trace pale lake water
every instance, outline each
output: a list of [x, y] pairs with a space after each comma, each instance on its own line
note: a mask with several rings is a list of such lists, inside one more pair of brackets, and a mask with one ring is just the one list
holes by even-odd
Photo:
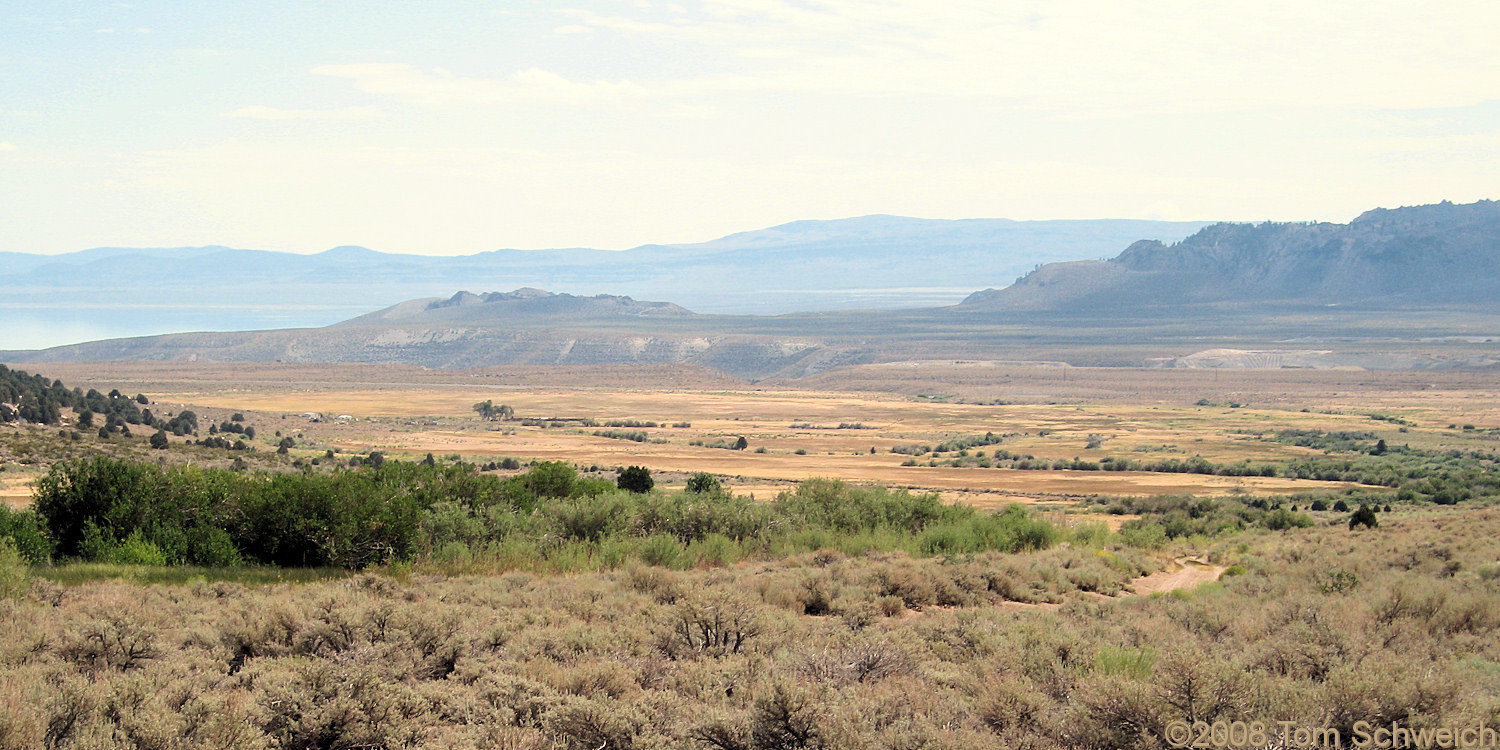
[[336, 305], [184, 307], [163, 305], [105, 306], [67, 306], [11, 305], [0, 303], [0, 350], [38, 349], [102, 339], [200, 331], [253, 330], [325, 326], [368, 312], [368, 306]]

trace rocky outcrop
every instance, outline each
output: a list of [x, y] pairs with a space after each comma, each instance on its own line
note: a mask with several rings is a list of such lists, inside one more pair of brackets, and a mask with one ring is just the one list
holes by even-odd
[[988, 289], [970, 296], [960, 306], [973, 309], [1075, 310], [1093, 308], [1169, 311], [1177, 306], [1204, 303], [1245, 305], [1366, 305], [1378, 308], [1413, 306], [1462, 308], [1493, 305], [1500, 296], [1500, 202], [1483, 201], [1465, 205], [1444, 204], [1367, 212], [1348, 224], [1310, 223], [1214, 224], [1173, 245], [1152, 241], [1136, 242], [1113, 259], [1044, 265], [1006, 289]]

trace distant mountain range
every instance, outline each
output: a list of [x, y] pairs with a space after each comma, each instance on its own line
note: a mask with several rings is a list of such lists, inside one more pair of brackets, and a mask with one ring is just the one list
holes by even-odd
[[58, 294], [88, 294], [91, 301], [139, 299], [142, 286], [169, 294], [173, 301], [221, 304], [248, 294], [263, 304], [357, 304], [367, 309], [419, 296], [451, 294], [454, 289], [537, 287], [574, 294], [610, 293], [671, 300], [702, 312], [763, 314], [856, 307], [909, 307], [957, 302], [978, 286], [1008, 283], [1041, 263], [1107, 257], [1138, 238], [1178, 241], [1207, 223], [1122, 220], [1016, 221], [1001, 219], [935, 220], [878, 215], [829, 221], [800, 221], [696, 244], [648, 245], [622, 251], [586, 249], [500, 250], [461, 256], [403, 255], [345, 246], [310, 255], [212, 246], [188, 248], [98, 248], [60, 255], [0, 253], [0, 269], [15, 299], [45, 299]]
[[[1111, 259], [1044, 264], [1009, 287], [976, 292], [957, 305], [906, 309], [817, 311], [769, 316], [706, 314], [665, 302], [641, 302], [626, 296], [561, 294], [527, 287], [511, 292], [452, 293], [402, 302], [328, 327], [224, 333], [194, 333], [101, 341], [40, 351], [0, 352], [0, 361], [139, 359], [150, 360], [401, 362], [436, 367], [476, 367], [511, 364], [697, 363], [751, 378], [803, 376], [843, 365], [923, 359], [1040, 359], [1078, 364], [1214, 367], [1354, 367], [1407, 369], [1496, 366], [1500, 354], [1500, 206], [1489, 201], [1460, 206], [1449, 204], [1368, 212], [1349, 224], [1214, 224], [1172, 244], [1151, 240], [1135, 242]], [[824, 241], [833, 227], [863, 227], [890, 248], [892, 232], [914, 230], [913, 220], [877, 219], [802, 224], [723, 239], [726, 257], [796, 257], [787, 247]], [[690, 268], [703, 250], [651, 249], [669, 274], [679, 261]], [[753, 275], [737, 274], [716, 283], [750, 289], [762, 283]], [[891, 258], [896, 252], [847, 252], [852, 275], [863, 258]], [[924, 262], [948, 264], [947, 254]]]
[[978, 288], [1004, 285], [1042, 263], [1109, 256], [1140, 237], [1176, 241], [1203, 227], [1204, 223], [1115, 220], [1083, 221], [933, 220], [888, 216], [869, 216], [831, 221], [801, 221], [697, 244], [649, 245], [622, 251], [585, 249], [501, 250], [454, 257], [390, 254], [359, 247], [341, 247], [310, 255], [211, 246], [190, 248], [97, 248], [59, 256], [0, 252], [0, 275], [7, 289], [0, 303], [0, 347], [24, 348], [100, 338], [161, 332], [321, 326], [407, 299], [451, 295], [456, 289], [487, 290], [533, 287], [580, 295], [604, 293], [670, 301], [700, 312], [766, 314], [829, 309], [914, 307], [953, 304]]

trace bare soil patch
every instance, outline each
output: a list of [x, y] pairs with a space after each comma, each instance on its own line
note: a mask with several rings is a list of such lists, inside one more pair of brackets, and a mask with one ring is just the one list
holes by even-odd
[[[1102, 601], [1119, 600], [1127, 597], [1169, 593], [1173, 591], [1194, 588], [1205, 583], [1216, 581], [1228, 568], [1189, 558], [1176, 559], [1166, 568], [1133, 580], [1117, 595], [1113, 596], [1085, 591], [1085, 596]], [[1013, 610], [1055, 610], [1061, 607], [1061, 603], [1042, 603], [1006, 602], [1002, 608]]]
[[[35, 476], [29, 476], [13, 475], [0, 477], [0, 503], [11, 508], [23, 508], [29, 506], [32, 500], [32, 495]], [[12, 474], [8, 470], [5, 474]]]
[[1131, 585], [1122, 595], [1145, 595], [1165, 593], [1181, 589], [1193, 588], [1201, 584], [1218, 580], [1227, 568], [1189, 558], [1179, 558], [1168, 568], [1137, 579]]

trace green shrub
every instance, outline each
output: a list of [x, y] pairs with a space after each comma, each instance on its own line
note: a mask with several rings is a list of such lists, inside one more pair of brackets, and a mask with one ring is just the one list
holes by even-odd
[[1098, 547], [1104, 545], [1112, 535], [1106, 523], [1098, 522], [1082, 522], [1072, 527], [1068, 533], [1070, 540], [1075, 544], [1088, 547]]
[[1165, 546], [1168, 540], [1166, 532], [1161, 524], [1140, 519], [1127, 522], [1121, 526], [1118, 535], [1123, 543], [1129, 546], [1145, 549], [1159, 549]]
[[108, 561], [112, 559], [114, 551], [119, 544], [116, 540], [97, 525], [90, 521], [85, 526], [82, 538], [78, 546], [79, 557], [85, 561]]
[[967, 524], [945, 524], [940, 526], [934, 525], [923, 530], [917, 541], [922, 554], [933, 555], [951, 555], [976, 552], [979, 542]]
[[0, 600], [21, 595], [30, 587], [30, 576], [26, 560], [9, 538], [0, 538]]
[[1050, 548], [1057, 541], [1058, 531], [1046, 522], [1036, 517], [1020, 505], [1010, 505], [1004, 512], [983, 518], [975, 524], [977, 533], [985, 540], [985, 548], [1016, 553], [1038, 551]]
[[646, 538], [639, 544], [638, 553], [640, 558], [645, 564], [661, 567], [674, 567], [684, 551], [676, 538], [668, 535], [658, 534]]
[[690, 543], [686, 551], [696, 564], [718, 567], [730, 565], [738, 561], [743, 554], [738, 543], [723, 534], [712, 533], [707, 535], [702, 539]]
[[1155, 651], [1149, 647], [1115, 647], [1107, 646], [1100, 649], [1095, 653], [1094, 666], [1096, 673], [1108, 676], [1123, 676], [1139, 681], [1144, 681], [1150, 678], [1152, 668], [1156, 661]]
[[570, 496], [575, 498], [598, 497], [612, 493], [619, 489], [616, 483], [603, 478], [589, 477], [579, 477], [572, 485]]
[[690, 477], [686, 484], [686, 492], [698, 494], [719, 494], [724, 490], [717, 476], [704, 472], [699, 472]]
[[417, 542], [421, 514], [440, 497], [485, 504], [504, 496], [503, 483], [492, 477], [480, 477], [469, 467], [426, 467], [389, 461], [380, 469], [337, 471], [331, 474], [246, 475], [228, 471], [190, 467], [165, 467], [101, 457], [57, 464], [38, 484], [36, 508], [60, 554], [107, 561], [116, 546], [134, 535], [156, 547], [170, 561], [212, 566], [232, 565], [245, 558], [282, 566], [336, 566], [353, 568], [409, 558]]
[[1358, 575], [1353, 572], [1343, 569], [1334, 569], [1318, 576], [1317, 588], [1323, 593], [1331, 594], [1336, 593], [1343, 593], [1357, 588], [1360, 582]]
[[648, 468], [641, 466], [629, 466], [620, 470], [617, 480], [618, 489], [636, 493], [648, 493], [654, 486], [654, 481]]
[[607, 536], [618, 534], [624, 527], [624, 503], [619, 497], [590, 499], [574, 498], [547, 506], [546, 512], [552, 519], [561, 538], [598, 542]]
[[158, 546], [144, 537], [138, 529], [110, 551], [108, 562], [124, 565], [165, 566], [175, 561], [169, 559], [166, 553]]
[[574, 483], [577, 481], [577, 471], [571, 466], [562, 462], [542, 462], [533, 467], [524, 477], [525, 484], [532, 494], [541, 497], [566, 497], [572, 493]]
[[18, 553], [31, 565], [44, 565], [50, 562], [54, 545], [51, 539], [47, 536], [44, 521], [37, 513], [27, 510], [12, 510], [0, 504], [0, 539], [8, 539]]
[[1314, 525], [1313, 519], [1305, 514], [1293, 512], [1283, 508], [1278, 508], [1267, 515], [1263, 522], [1264, 527], [1273, 531], [1277, 531], [1295, 528], [1308, 528]]
[[224, 529], [205, 525], [192, 528], [187, 532], [188, 548], [187, 562], [196, 565], [213, 568], [224, 568], [240, 566], [244, 561], [229, 532]]
[[294, 567], [332, 566], [358, 569], [383, 562], [408, 559], [416, 545], [420, 513], [423, 509], [424, 494], [406, 486], [406, 472], [438, 472], [444, 470], [391, 463], [381, 469], [370, 471], [341, 470], [331, 475], [281, 475], [244, 478], [238, 507], [245, 520], [233, 529], [238, 547], [249, 557], [271, 564]]
[[782, 514], [800, 519], [805, 525], [826, 527], [842, 531], [861, 531], [883, 526], [891, 526], [915, 533], [931, 522], [946, 518], [952, 519], [975, 513], [974, 509], [966, 506], [945, 506], [936, 493], [914, 495], [905, 490], [891, 491], [884, 488], [856, 488], [838, 480], [810, 479], [799, 484], [795, 490], [783, 493], [773, 502], [773, 508]]
[[34, 506], [36, 513], [44, 519], [61, 555], [79, 556], [87, 527], [91, 525], [113, 538], [116, 530], [122, 537], [133, 531], [150, 512], [157, 498], [161, 496], [162, 471], [155, 466], [105, 457], [58, 463], [36, 483]]
[[468, 545], [460, 541], [448, 541], [433, 556], [433, 561], [439, 564], [448, 566], [467, 567], [473, 564], [474, 556]]

